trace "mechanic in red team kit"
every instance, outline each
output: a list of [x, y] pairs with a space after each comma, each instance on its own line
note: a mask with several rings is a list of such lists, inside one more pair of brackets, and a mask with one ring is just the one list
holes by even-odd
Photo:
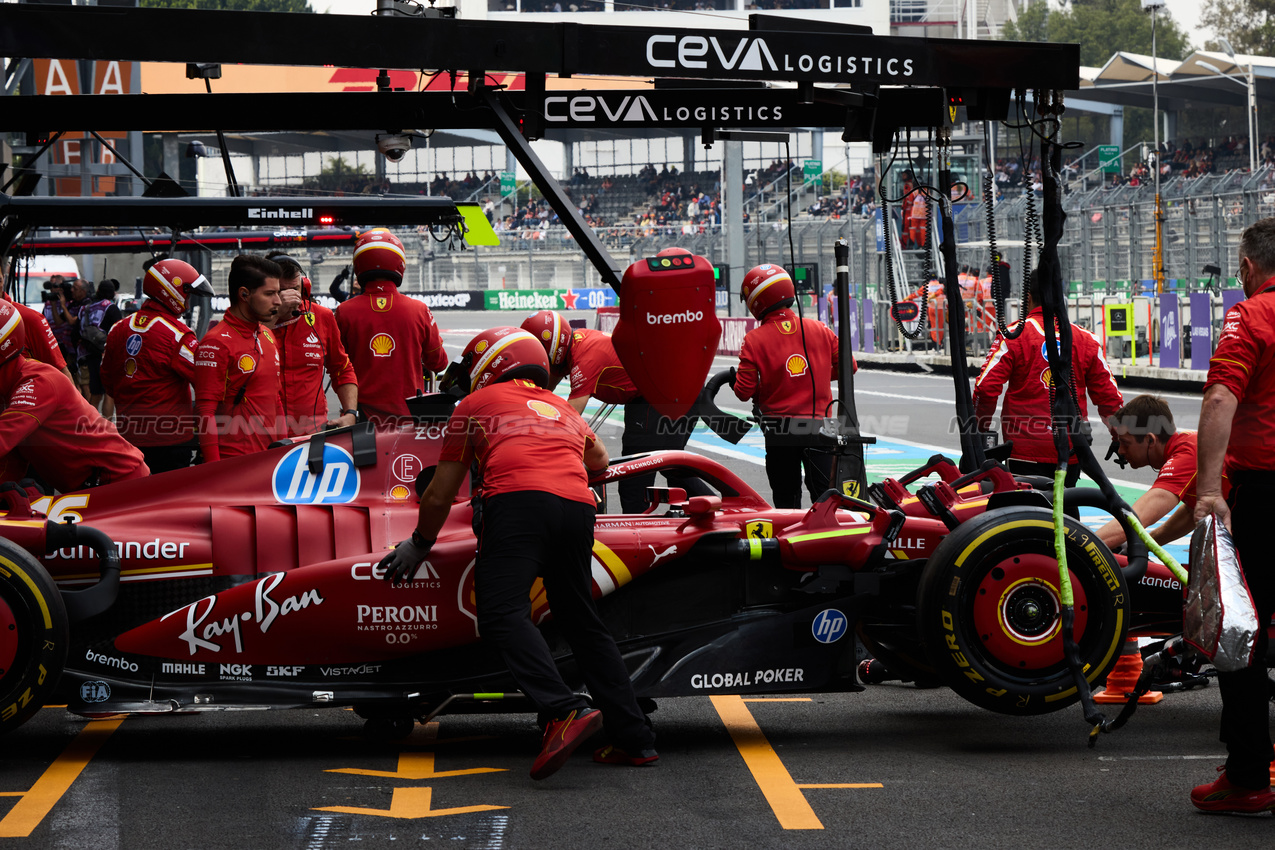
[[362, 234], [352, 255], [355, 274], [364, 294], [351, 297], [339, 306], [335, 314], [341, 340], [353, 364], [357, 378], [360, 409], [369, 420], [378, 425], [391, 424], [409, 415], [406, 399], [425, 391], [424, 372], [443, 372], [448, 362], [441, 336], [430, 310], [425, 304], [398, 292], [406, 269], [405, 253], [400, 239], [386, 230], [378, 229]]
[[[1151, 488], [1133, 503], [1132, 508], [1140, 523], [1147, 528], [1177, 508], [1169, 519], [1149, 533], [1157, 543], [1166, 544], [1191, 533], [1194, 527], [1193, 513], [1196, 504], [1197, 460], [1197, 435], [1195, 431], [1177, 430], [1168, 404], [1162, 397], [1144, 394], [1134, 397], [1115, 414], [1113, 420], [1116, 430], [1120, 456], [1134, 469], [1150, 466], [1159, 473]], [[1125, 541], [1124, 531], [1116, 520], [1111, 520], [1096, 533], [1112, 549]], [[1224, 479], [1224, 493], [1230, 491]]]
[[831, 382], [838, 374], [839, 340], [828, 326], [812, 318], [800, 319], [792, 309], [796, 295], [792, 278], [781, 266], [765, 263], [747, 272], [741, 286], [741, 298], [760, 324], [745, 335], [732, 383], [736, 396], [743, 401], [753, 400], [761, 414], [766, 443], [766, 470], [775, 508], [801, 508], [802, 469], [812, 502], [829, 487], [834, 472], [835, 456], [814, 446], [797, 444], [789, 434], [792, 419], [820, 419], [833, 415]]
[[143, 291], [148, 298], [137, 312], [111, 327], [102, 356], [101, 378], [108, 394], [115, 400], [119, 433], [141, 449], [153, 474], [189, 466], [198, 447], [192, 401], [197, 340], [193, 332], [182, 320], [191, 293], [214, 294], [208, 280], [188, 263], [175, 259], [161, 259], [144, 270]]
[[[1014, 340], [997, 335], [975, 384], [973, 403], [980, 431], [990, 431], [992, 418], [1003, 388], [1006, 393], [1001, 415], [1002, 438], [1014, 444], [1008, 466], [1013, 473], [1052, 478], [1057, 467], [1057, 455], [1052, 437], [1050, 399], [1055, 384], [1046, 358], [1040, 274], [1038, 270], [1031, 273], [1023, 303], [1026, 327]], [[1072, 369], [1078, 414], [1083, 422], [1087, 416], [1086, 391], [1096, 404], [1104, 423], [1123, 405], [1123, 399], [1103, 353], [1101, 341], [1088, 331], [1072, 323]], [[1081, 472], [1073, 453], [1066, 479], [1066, 486], [1074, 486]], [[1015, 322], [1011, 329], [1019, 327], [1023, 322]]]
[[[349, 426], [355, 424], [358, 404], [358, 381], [353, 367], [342, 343], [333, 311], [311, 300], [309, 281], [297, 260], [281, 252], [273, 252], [266, 257], [281, 266], [284, 276], [281, 281], [281, 308], [272, 329], [279, 349], [281, 367], [280, 388], [281, 401], [286, 417], [287, 437], [310, 434], [325, 427]], [[342, 409], [335, 419], [329, 419], [327, 395], [324, 388], [325, 368]]]
[[5, 478], [19, 480], [27, 463], [42, 481], [61, 493], [144, 476], [150, 474], [141, 452], [119, 435], [114, 426], [84, 399], [76, 387], [50, 365], [22, 356], [26, 331], [20, 315], [11, 303], [0, 300], [0, 398], [4, 406], [0, 418], [0, 458], [4, 459]]
[[281, 433], [282, 410], [279, 395], [279, 358], [275, 341], [267, 325], [277, 315], [281, 302], [279, 290], [282, 271], [277, 264], [258, 255], [239, 255], [233, 260], [228, 279], [231, 304], [220, 323], [209, 329], [197, 347], [195, 366], [195, 403], [199, 429], [199, 442], [205, 463], [266, 449]]
[[9, 293], [6, 285], [3, 266], [0, 264], [0, 299], [12, 304], [22, 317], [26, 335], [26, 355], [30, 358], [53, 366], [70, 380], [74, 381], [67, 367], [58, 342], [45, 318], [40, 312], [15, 301]]
[[[608, 453], [576, 411], [548, 389], [549, 364], [540, 340], [519, 329], [504, 327], [481, 332], [467, 344], [461, 361], [470, 393], [457, 405], [449, 422], [436, 472], [421, 499], [416, 530], [379, 563], [389, 581], [409, 581], [431, 549], [471, 464], [478, 464], [473, 490], [480, 494], [475, 590], [480, 635], [497, 646], [519, 687], [536, 706], [545, 724], [542, 749], [531, 770], [532, 779], [543, 779], [555, 772], [578, 746], [604, 725], [613, 745], [595, 751], [595, 762], [640, 766], [657, 761], [653, 732], [637, 703], [627, 668], [593, 601], [591, 571], [595, 502], [585, 469], [600, 470], [608, 465]], [[564, 683], [546, 642], [531, 619], [530, 591], [537, 577], [542, 578], [554, 621], [567, 641], [597, 709]]]
[[[692, 416], [669, 421], [640, 396], [619, 359], [609, 335], [596, 330], [571, 328], [568, 321], [557, 312], [545, 310], [533, 314], [522, 323], [521, 328], [536, 337], [545, 348], [551, 364], [551, 388], [566, 374], [570, 378], [569, 404], [578, 412], [583, 413], [590, 396], [606, 404], [624, 404], [624, 429], [621, 442], [622, 453], [626, 455], [685, 448], [694, 425]], [[656, 473], [622, 479], [617, 486], [623, 513], [642, 513], [649, 506], [646, 489], [655, 484]], [[698, 478], [666, 473], [670, 486], [684, 488], [688, 496], [712, 494], [712, 490]]]

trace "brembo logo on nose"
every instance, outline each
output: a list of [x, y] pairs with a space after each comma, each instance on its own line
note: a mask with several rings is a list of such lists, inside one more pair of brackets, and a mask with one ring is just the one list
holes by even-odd
[[652, 325], [690, 323], [703, 320], [703, 311], [687, 311], [676, 313], [654, 314], [647, 311], [646, 318], [647, 323]]

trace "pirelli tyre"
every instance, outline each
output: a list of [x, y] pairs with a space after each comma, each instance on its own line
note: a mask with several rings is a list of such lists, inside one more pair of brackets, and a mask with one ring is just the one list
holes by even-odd
[[36, 712], [52, 694], [62, 671], [67, 653], [68, 623], [61, 596], [52, 580], [38, 562], [25, 551], [7, 540], [0, 539], [0, 735], [20, 725]]
[[[957, 527], [932, 553], [918, 588], [918, 616], [921, 635], [939, 678], [968, 700], [984, 708], [1011, 715], [1033, 715], [1056, 711], [1079, 700], [1072, 676], [1064, 661], [1058, 565], [1053, 550], [1053, 513], [1043, 508], [1017, 507], [988, 512]], [[1091, 684], [1103, 681], [1118, 659], [1128, 628], [1127, 589], [1121, 572], [1109, 550], [1086, 528], [1068, 517], [1065, 530], [1068, 565], [1074, 597], [1075, 632], [1084, 675]]]

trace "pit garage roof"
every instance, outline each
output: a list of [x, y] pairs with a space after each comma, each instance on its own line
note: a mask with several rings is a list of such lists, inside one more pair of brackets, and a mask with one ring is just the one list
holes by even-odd
[[1247, 106], [1247, 74], [1251, 64], [1260, 111], [1262, 102], [1275, 103], [1275, 58], [1210, 51], [1196, 51], [1181, 62], [1124, 52], [1114, 54], [1101, 69], [1081, 68], [1081, 88], [1071, 92], [1072, 96], [1086, 100], [1126, 106], [1153, 108], [1153, 76], [1157, 81], [1159, 102], [1161, 110], [1178, 111], [1194, 107]]

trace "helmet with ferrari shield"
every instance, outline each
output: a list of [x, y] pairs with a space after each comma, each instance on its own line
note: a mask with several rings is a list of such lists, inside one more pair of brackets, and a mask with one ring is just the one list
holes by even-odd
[[26, 335], [25, 329], [21, 314], [13, 303], [6, 301], [0, 301], [0, 363], [9, 361], [21, 353], [25, 345]]
[[376, 280], [388, 280], [397, 285], [401, 285], [406, 269], [406, 257], [403, 245], [399, 238], [386, 229], [380, 228], [364, 232], [358, 239], [353, 256], [353, 264], [356, 277], [362, 286]]
[[796, 294], [792, 279], [784, 268], [776, 264], [762, 264], [751, 269], [745, 276], [741, 286], [741, 299], [758, 321], [773, 310], [789, 307], [794, 303]]
[[196, 293], [211, 297], [213, 292], [212, 286], [206, 277], [187, 262], [171, 258], [163, 258], [151, 264], [145, 269], [143, 281], [143, 293], [156, 304], [171, 314], [179, 316], [185, 312], [191, 294]]
[[543, 388], [549, 384], [549, 364], [545, 349], [540, 340], [523, 330], [511, 327], [498, 327], [479, 332], [466, 346], [461, 357], [461, 366], [468, 374], [468, 391], [472, 392], [489, 385], [518, 378], [530, 380]]
[[568, 359], [573, 337], [573, 330], [568, 320], [556, 311], [543, 310], [534, 313], [522, 322], [521, 329], [529, 333], [539, 340], [545, 350], [549, 364], [555, 371], [564, 372]]

